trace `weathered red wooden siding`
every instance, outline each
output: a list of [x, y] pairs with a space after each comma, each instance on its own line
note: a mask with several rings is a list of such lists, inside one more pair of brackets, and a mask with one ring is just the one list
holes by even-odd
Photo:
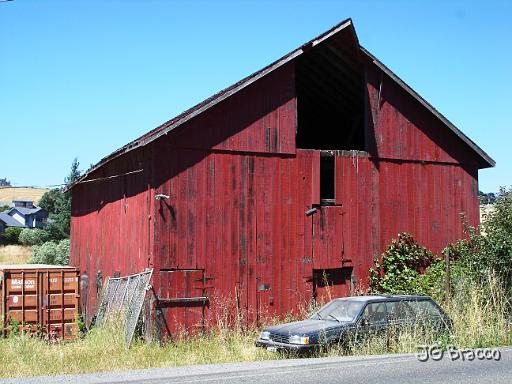
[[[204, 271], [204, 294], [210, 298], [204, 317], [217, 319], [227, 312], [239, 311], [243, 316], [252, 320], [269, 312], [280, 314], [290, 310], [296, 300], [290, 297], [289, 286], [296, 283], [296, 276], [290, 279], [291, 270], [296, 269], [295, 257], [290, 256], [296, 238], [294, 226], [287, 230], [281, 229], [292, 220], [296, 220], [295, 200], [290, 194], [298, 171], [292, 167], [291, 154], [295, 153], [295, 132], [296, 122], [293, 66], [288, 65], [274, 72], [260, 82], [253, 84], [212, 109], [155, 143], [155, 164], [166, 164], [165, 168], [157, 165], [154, 178], [155, 193], [169, 195], [170, 199], [155, 203], [154, 265], [159, 270], [196, 269]], [[172, 334], [182, 325], [193, 327], [194, 323], [181, 324], [168, 320], [173, 317], [179, 306], [183, 312], [198, 313], [201, 303], [162, 305], [161, 312]], [[258, 285], [271, 287], [258, 291]]]
[[337, 204], [341, 204], [343, 215], [343, 228], [342, 237], [344, 265], [353, 266], [353, 274], [356, 279], [355, 288], [364, 288], [367, 284], [366, 280], [367, 272], [372, 264], [372, 184], [373, 164], [367, 156], [355, 153], [351, 155], [339, 156], [336, 159], [335, 198]]
[[256, 82], [251, 84], [222, 102], [209, 109], [207, 113], [201, 114], [185, 123], [172, 132], [172, 146], [179, 148], [186, 148], [208, 150], [217, 150], [243, 152], [295, 154], [296, 104], [294, 82], [294, 65], [290, 63], [272, 72], [265, 77]]
[[431, 113], [373, 64], [367, 62], [368, 96], [367, 143], [374, 169], [372, 178], [373, 208], [373, 256], [377, 258], [398, 232], [410, 232], [415, 236], [416, 240], [438, 253], [449, 243], [464, 236], [460, 213], [464, 215], [470, 225], [479, 225], [478, 186], [478, 162], [474, 152]]
[[478, 162], [474, 152], [452, 132], [442, 122], [395, 82], [374, 65], [369, 63], [366, 65], [368, 98], [370, 108], [367, 131], [369, 150], [373, 156], [382, 159], [408, 160], [470, 164], [476, 167]]
[[146, 148], [116, 160], [94, 174], [90, 178], [102, 178], [142, 169], [143, 171], [139, 173], [77, 185], [73, 190], [71, 232], [71, 249], [70, 264], [79, 268], [82, 276], [87, 276], [87, 287], [82, 296], [82, 304], [86, 301], [88, 321], [90, 320], [94, 310], [101, 285], [97, 287], [97, 277], [100, 270], [104, 280], [116, 272], [125, 275], [142, 271], [149, 266], [151, 249], [150, 228], [150, 214], [153, 201], [152, 192], [149, 188], [149, 176], [148, 171], [150, 167]]
[[438, 253], [449, 243], [464, 237], [462, 214], [470, 225], [479, 225], [479, 216], [477, 194], [478, 190], [476, 174], [469, 172], [459, 165], [443, 164], [425, 164], [405, 162], [388, 162], [382, 161], [380, 165], [379, 177], [380, 225], [381, 229], [380, 248], [381, 252], [389, 243], [391, 238], [396, 238], [398, 233], [407, 232], [413, 234], [416, 240], [430, 249]]
[[[304, 303], [310, 295], [306, 294], [307, 287], [305, 282], [312, 274], [303, 264], [311, 264], [311, 219], [305, 216], [311, 194], [311, 163], [307, 163], [307, 173], [302, 173], [297, 158], [283, 156], [261, 156], [254, 154], [224, 153], [210, 153], [181, 149], [170, 153], [167, 171], [175, 175], [157, 188], [156, 193], [169, 195], [170, 199], [156, 203], [155, 228], [155, 267], [160, 270], [189, 269], [205, 270], [205, 294], [211, 299], [205, 317], [218, 318], [226, 307], [234, 308], [238, 301], [241, 314], [250, 319], [271, 314], [282, 314], [295, 309], [297, 303]], [[180, 159], [195, 159], [193, 163], [180, 168]], [[174, 306], [163, 308], [164, 316], [170, 317]], [[268, 286], [265, 290], [257, 290], [260, 285]], [[309, 248], [309, 254], [304, 258], [305, 248]], [[305, 224], [309, 221], [309, 229], [305, 231]]]

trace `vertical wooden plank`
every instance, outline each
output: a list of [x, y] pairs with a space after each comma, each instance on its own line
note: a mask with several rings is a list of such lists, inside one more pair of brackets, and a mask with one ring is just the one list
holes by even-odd
[[219, 234], [223, 240], [222, 245], [222, 264], [223, 266], [221, 275], [224, 297], [230, 297], [234, 300], [235, 287], [238, 278], [238, 274], [233, 272], [232, 262], [233, 256], [231, 237], [233, 232], [232, 221], [233, 202], [234, 196], [232, 196], [232, 179], [230, 176], [230, 170], [229, 168], [232, 155], [216, 156], [216, 159], [220, 164], [222, 174], [223, 194], [221, 202], [223, 222], [223, 228]]
[[246, 293], [246, 287], [244, 279], [245, 276], [242, 277], [240, 271], [240, 248], [239, 244], [240, 228], [240, 222], [239, 218], [240, 212], [241, 191], [240, 186], [240, 180], [241, 176], [240, 169], [239, 156], [237, 155], [230, 156], [228, 165], [228, 169], [230, 192], [227, 197], [230, 201], [230, 211], [231, 231], [227, 233], [227, 235], [231, 244], [231, 253], [228, 255], [231, 274], [234, 278], [234, 282], [237, 288], [235, 292], [237, 295], [239, 315], [244, 315], [246, 301], [245, 297]]
[[320, 204], [320, 151], [313, 151], [311, 161], [311, 181], [312, 185], [311, 204]]
[[176, 240], [177, 254], [177, 262], [176, 264], [177, 268], [186, 268], [187, 264], [187, 238], [188, 230], [187, 232], [188, 223], [187, 219], [188, 191], [188, 174], [186, 166], [186, 153], [184, 150], [180, 150], [177, 159], [177, 166], [178, 170], [177, 177], [178, 198], [176, 202], [177, 232]]
[[165, 183], [165, 190], [170, 197], [169, 200], [169, 205], [158, 203], [159, 209], [167, 210], [164, 216], [166, 223], [163, 229], [157, 228], [155, 232], [165, 231], [162, 235], [163, 242], [162, 247], [164, 251], [167, 250], [166, 254], [159, 257], [165, 257], [166, 263], [166, 268], [177, 268], [179, 263], [178, 250], [178, 209], [181, 210], [179, 184], [179, 152], [175, 150], [169, 152], [168, 161], [166, 164], [169, 169], [170, 176], [169, 180]]
[[280, 201], [281, 211], [280, 221], [281, 219], [280, 234], [280, 243], [281, 276], [282, 288], [281, 293], [282, 297], [281, 304], [281, 312], [284, 313], [289, 312], [292, 306], [290, 302], [291, 301], [290, 278], [290, 232], [291, 228], [290, 215], [291, 202], [290, 177], [290, 163], [289, 159], [283, 158], [278, 159], [281, 165], [280, 170], [280, 191], [281, 197]]
[[282, 204], [280, 187], [281, 181], [281, 160], [272, 157], [268, 175], [273, 178], [272, 187], [272, 196], [271, 194], [272, 210], [271, 216], [272, 224], [272, 253], [273, 275], [274, 296], [273, 296], [276, 313], [282, 314], [282, 298], [284, 286], [282, 281], [281, 266], [282, 259], [281, 238], [282, 227], [281, 216], [281, 202]]
[[[309, 302], [312, 298], [313, 293], [312, 289], [313, 257], [313, 226], [314, 214], [309, 214], [307, 217], [304, 213], [304, 243], [303, 241], [304, 253], [302, 267], [302, 277], [304, 284], [305, 297]], [[301, 156], [301, 165], [303, 177], [303, 196], [304, 212], [312, 208], [313, 196], [313, 158], [313, 151], [301, 150], [297, 150], [298, 156]]]
[[200, 170], [199, 163], [195, 163], [198, 159], [198, 152], [186, 151], [185, 154], [189, 159], [187, 163], [187, 168], [184, 172], [186, 175], [186, 225], [186, 251], [182, 268], [196, 268], [196, 253], [197, 243], [203, 241], [203, 238], [197, 238], [197, 217], [198, 203], [197, 186], [199, 177], [198, 170]]
[[289, 180], [289, 201], [288, 205], [289, 219], [289, 266], [288, 264], [290, 282], [289, 286], [290, 292], [290, 310], [295, 312], [298, 306], [302, 304], [302, 299], [298, 285], [298, 269], [299, 265], [298, 262], [301, 258], [299, 250], [298, 239], [298, 223], [299, 207], [297, 203], [298, 190], [297, 183], [299, 179], [298, 168], [298, 163], [296, 158], [290, 158], [288, 161], [290, 165]]
[[307, 175], [304, 166], [304, 156], [302, 151], [298, 150], [296, 158], [294, 160], [296, 171], [296, 176], [294, 177], [295, 193], [295, 197], [296, 227], [295, 254], [296, 272], [295, 280], [297, 296], [299, 305], [305, 308], [307, 305], [310, 298], [306, 294], [306, 289], [307, 283], [305, 278], [306, 274], [305, 267], [305, 242], [306, 222], [306, 213], [309, 208], [306, 201], [305, 192]]
[[206, 296], [211, 298], [209, 305], [205, 307], [205, 318], [207, 321], [213, 319], [218, 294], [214, 288], [220, 284], [220, 280], [218, 275], [216, 266], [220, 264], [219, 259], [219, 255], [217, 251], [217, 236], [215, 228], [217, 225], [222, 231], [222, 224], [217, 222], [222, 220], [222, 215], [217, 212], [216, 202], [215, 198], [216, 192], [216, 186], [215, 181], [216, 177], [215, 160], [215, 155], [209, 154], [205, 160], [205, 190], [204, 203], [205, 211], [204, 246], [204, 254], [202, 259], [198, 262], [198, 266], [205, 269], [205, 283], [204, 287]]
[[225, 218], [224, 197], [224, 188], [225, 184], [224, 177], [223, 156], [214, 154], [210, 156], [213, 158], [214, 196], [214, 212], [213, 221], [214, 225], [213, 232], [214, 234], [213, 239], [215, 246], [215, 259], [210, 261], [211, 276], [214, 278], [213, 283], [215, 288], [213, 290], [214, 297], [218, 300], [222, 297], [228, 297], [227, 284], [223, 272], [226, 266], [224, 258], [225, 242], [225, 232], [227, 229], [224, 223]]
[[204, 269], [206, 265], [206, 258], [208, 238], [206, 235], [206, 218], [207, 192], [206, 186], [208, 171], [207, 167], [208, 163], [208, 159], [205, 153], [200, 153], [201, 158], [195, 167], [196, 167], [196, 186], [197, 190], [196, 203], [196, 231], [194, 234], [194, 240], [196, 243], [196, 253], [195, 268], [200, 269]]
[[237, 240], [238, 254], [239, 293], [240, 303], [243, 312], [244, 319], [248, 319], [248, 298], [249, 294], [248, 289], [248, 231], [247, 227], [248, 215], [248, 165], [247, 156], [237, 156], [236, 160], [238, 170], [234, 176], [239, 180], [238, 191], [239, 200], [235, 208], [238, 214], [238, 236]]
[[274, 257], [274, 248], [275, 238], [273, 217], [274, 213], [274, 200], [276, 197], [274, 194], [274, 184], [276, 180], [274, 172], [274, 160], [266, 157], [259, 159], [263, 165], [262, 170], [262, 182], [263, 188], [262, 192], [263, 206], [261, 207], [264, 216], [263, 221], [263, 253], [264, 261], [262, 267], [264, 271], [263, 275], [264, 279], [263, 283], [269, 284], [270, 291], [262, 296], [268, 299], [268, 305], [269, 315], [274, 314], [278, 314], [275, 302], [275, 298], [279, 291], [278, 281], [275, 276]]
[[247, 184], [247, 195], [248, 199], [247, 206], [247, 245], [248, 287], [248, 310], [249, 321], [252, 325], [255, 323], [257, 314], [256, 313], [258, 305], [257, 302], [257, 246], [257, 231], [256, 224], [257, 220], [256, 201], [255, 158], [254, 156], [247, 156], [247, 169], [248, 173]]

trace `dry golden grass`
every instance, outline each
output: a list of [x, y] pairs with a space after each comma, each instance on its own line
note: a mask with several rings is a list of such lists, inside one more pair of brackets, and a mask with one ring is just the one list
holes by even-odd
[[5, 203], [10, 203], [14, 200], [29, 200], [33, 201], [37, 205], [39, 201], [45, 192], [49, 191], [49, 189], [42, 188], [22, 187], [0, 187], [0, 205], [3, 205]]
[[72, 342], [63, 342], [50, 345], [40, 340], [27, 336], [17, 336], [6, 339], [0, 339], [0, 377], [12, 377], [42, 375], [71, 374], [91, 372], [181, 366], [185, 365], [223, 363], [275, 359], [280, 356], [255, 347], [254, 342], [257, 333], [242, 334], [234, 331], [207, 334], [163, 344], [146, 344], [136, 340], [129, 350], [125, 348], [122, 330], [117, 327], [110, 325], [104, 328], [93, 329], [85, 338]]
[[0, 246], [0, 264], [26, 264], [31, 259], [32, 253], [30, 246], [12, 245], [8, 245], [4, 246]]
[[[0, 377], [13, 377], [39, 375], [48, 375], [179, 366], [185, 365], [236, 362], [286, 358], [286, 355], [271, 353], [263, 349], [255, 347], [254, 342], [258, 335], [258, 329], [244, 329], [239, 322], [227, 318], [218, 320], [208, 333], [192, 337], [184, 337], [172, 342], [157, 344], [145, 344], [137, 339], [128, 350], [123, 342], [123, 330], [111, 323], [102, 328], [95, 328], [82, 338], [73, 342], [64, 342], [49, 344], [39, 339], [23, 335], [0, 340]], [[469, 287], [455, 296], [446, 308], [454, 322], [453, 336], [437, 338], [429, 333], [414, 329], [399, 334], [395, 337], [371, 338], [363, 344], [355, 345], [349, 351], [336, 345], [318, 355], [325, 356], [418, 352], [418, 345], [440, 343], [440, 345], [452, 344], [460, 348], [477, 348], [512, 344], [512, 327], [506, 306], [506, 296], [497, 284], [493, 283], [485, 295], [479, 287]]]

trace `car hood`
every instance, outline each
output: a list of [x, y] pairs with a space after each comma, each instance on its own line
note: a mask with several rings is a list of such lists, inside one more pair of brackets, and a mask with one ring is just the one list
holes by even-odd
[[326, 331], [333, 328], [338, 328], [342, 326], [347, 323], [342, 323], [334, 321], [326, 320], [309, 319], [307, 320], [299, 321], [278, 325], [273, 326], [265, 328], [264, 331], [267, 331], [271, 333], [283, 335], [299, 334], [308, 334], [317, 333], [322, 331]]

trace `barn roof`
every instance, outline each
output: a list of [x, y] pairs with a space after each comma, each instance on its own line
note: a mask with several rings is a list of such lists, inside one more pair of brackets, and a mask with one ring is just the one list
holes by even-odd
[[168, 121], [122, 147], [102, 159], [88, 170], [82, 177], [73, 184], [69, 188], [84, 180], [92, 173], [110, 161], [137, 148], [144, 146], [164, 135], [227, 98], [299, 56], [309, 49], [338, 34], [342, 31], [348, 31], [351, 35], [356, 48], [367, 57], [388, 76], [426, 108], [470, 147], [483, 161], [482, 168], [495, 166], [495, 161], [445, 117], [367, 50], [359, 44], [352, 20], [348, 18], [335, 26], [265, 67], [210, 97]]

